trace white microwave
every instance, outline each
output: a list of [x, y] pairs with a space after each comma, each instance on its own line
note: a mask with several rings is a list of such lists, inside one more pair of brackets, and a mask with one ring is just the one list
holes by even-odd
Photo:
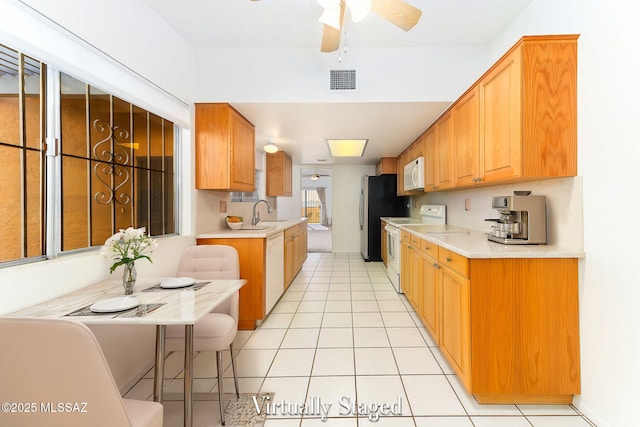
[[424, 189], [424, 157], [419, 157], [404, 166], [404, 190], [407, 191], [415, 190]]

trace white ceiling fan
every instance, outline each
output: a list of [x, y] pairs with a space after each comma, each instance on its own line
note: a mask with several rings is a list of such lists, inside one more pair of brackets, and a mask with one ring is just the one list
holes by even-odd
[[341, 30], [344, 22], [345, 6], [349, 11], [354, 22], [358, 22], [362, 20], [370, 10], [407, 32], [416, 25], [422, 14], [420, 10], [402, 0], [316, 0], [325, 9], [319, 20], [323, 24], [323, 31], [321, 47], [321, 52], [330, 52], [335, 51], [339, 48], [340, 42]]
[[330, 177], [331, 175], [325, 172], [327, 172], [328, 171], [313, 169], [313, 172], [310, 174], [307, 173], [311, 170], [304, 170], [302, 176], [304, 177], [308, 177], [312, 180], [317, 180], [322, 177]]

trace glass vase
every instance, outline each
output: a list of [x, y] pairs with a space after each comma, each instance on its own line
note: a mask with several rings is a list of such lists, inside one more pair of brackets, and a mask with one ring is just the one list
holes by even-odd
[[135, 267], [135, 262], [131, 262], [124, 265], [123, 280], [124, 294], [129, 295], [133, 294], [133, 289], [134, 291], [137, 275]]

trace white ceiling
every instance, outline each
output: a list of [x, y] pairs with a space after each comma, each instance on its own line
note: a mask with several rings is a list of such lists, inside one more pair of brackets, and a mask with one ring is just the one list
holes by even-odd
[[[276, 143], [292, 155], [294, 164], [375, 164], [381, 156], [396, 156], [447, 108], [450, 102], [392, 102], [338, 103], [239, 103], [230, 98], [231, 103], [256, 126], [256, 145], [260, 147], [277, 134]], [[318, 48], [318, 55], [323, 25], [317, 22], [323, 8], [314, 0], [144, 0], [184, 38], [197, 48]], [[484, 46], [491, 42], [532, 0], [406, 0], [423, 11], [423, 15], [418, 24], [409, 32], [404, 32], [371, 12], [358, 24], [345, 17], [349, 48], [389, 48], [443, 46]], [[326, 143], [318, 143], [326, 138], [370, 138], [363, 159], [331, 159]]]

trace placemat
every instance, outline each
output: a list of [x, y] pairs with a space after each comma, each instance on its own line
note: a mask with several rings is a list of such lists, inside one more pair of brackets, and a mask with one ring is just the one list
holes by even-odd
[[164, 303], [157, 303], [153, 304], [142, 304], [137, 307], [127, 310], [120, 312], [113, 312], [101, 313], [94, 312], [90, 310], [91, 305], [82, 308], [69, 313], [64, 316], [109, 316], [114, 318], [119, 317], [131, 318], [132, 317], [141, 317], [151, 312], [166, 304]]
[[143, 290], [142, 292], [168, 291], [185, 290], [192, 290], [196, 291], [200, 289], [206, 285], [210, 283], [210, 281], [199, 281], [191, 285], [183, 287], [175, 288], [164, 288], [159, 284]]

